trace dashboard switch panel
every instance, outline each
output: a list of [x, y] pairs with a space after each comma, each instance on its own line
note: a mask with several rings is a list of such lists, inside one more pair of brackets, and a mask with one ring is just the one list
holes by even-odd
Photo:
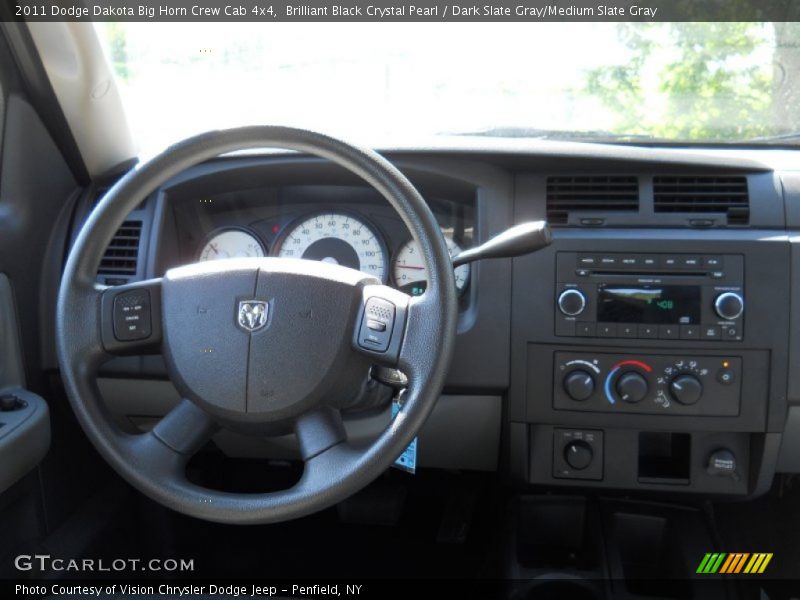
[[742, 358], [733, 356], [651, 355], [556, 352], [554, 363], [554, 409], [559, 410], [620, 413], [713, 416], [738, 416], [740, 409], [740, 382], [742, 371]]

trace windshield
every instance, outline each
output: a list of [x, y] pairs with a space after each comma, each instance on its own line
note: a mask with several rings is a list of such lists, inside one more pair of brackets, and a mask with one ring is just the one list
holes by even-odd
[[800, 24], [740, 23], [390, 23], [285, 23], [279, 24], [96, 23], [96, 27], [115, 72], [133, 133], [142, 154], [152, 153], [188, 135], [211, 129], [253, 124], [274, 124], [310, 128], [368, 145], [389, 146], [423, 142], [432, 136], [462, 134], [613, 141], [738, 142], [771, 138], [799, 130]]

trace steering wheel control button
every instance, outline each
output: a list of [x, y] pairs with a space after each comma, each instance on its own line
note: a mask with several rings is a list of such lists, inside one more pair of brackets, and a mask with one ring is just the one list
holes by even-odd
[[145, 339], [151, 336], [152, 330], [150, 296], [149, 290], [131, 290], [133, 291], [119, 293], [114, 299], [113, 308], [113, 326], [115, 338], [119, 341], [132, 341]]
[[576, 289], [567, 289], [560, 293], [557, 301], [559, 309], [565, 316], [576, 316], [582, 313], [586, 306], [586, 298], [582, 292]]
[[552, 467], [554, 478], [566, 479], [603, 480], [603, 432], [598, 430], [554, 429], [553, 441]]
[[378, 297], [370, 297], [367, 301], [365, 306], [359, 333], [359, 344], [362, 348], [378, 352], [385, 352], [389, 347], [395, 319], [396, 307], [392, 302]]
[[385, 322], [373, 319], [368, 319], [366, 323], [368, 328], [372, 330], [377, 332], [381, 332], [386, 331], [387, 327]]

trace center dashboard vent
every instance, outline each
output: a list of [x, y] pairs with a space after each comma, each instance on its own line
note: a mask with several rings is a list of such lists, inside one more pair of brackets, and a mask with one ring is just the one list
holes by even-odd
[[587, 176], [552, 176], [547, 178], [546, 187], [546, 199], [547, 219], [550, 224], [566, 224], [569, 220], [569, 213], [574, 212], [588, 213], [593, 212], [607, 212], [638, 211], [639, 203], [639, 191], [638, 178], [634, 176], [618, 176], [591, 175]]
[[101, 261], [97, 275], [124, 277], [137, 275], [137, 269], [142, 228], [142, 220], [127, 220], [122, 225], [112, 239]]
[[749, 200], [747, 180], [745, 176], [657, 176], [653, 178], [654, 207], [655, 213], [721, 213], [726, 215], [728, 223], [746, 225], [749, 221]]

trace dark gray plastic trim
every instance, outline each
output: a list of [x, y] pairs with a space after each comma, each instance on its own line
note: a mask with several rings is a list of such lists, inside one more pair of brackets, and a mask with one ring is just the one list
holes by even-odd
[[0, 389], [19, 387], [25, 387], [25, 377], [22, 363], [16, 317], [16, 311], [14, 306], [12, 289], [8, 278], [4, 273], [0, 273]]
[[48, 406], [42, 398], [30, 392], [20, 389], [4, 389], [3, 393], [11, 392], [26, 404], [23, 408], [8, 412], [0, 412], [0, 494], [37, 466], [44, 457], [50, 447], [50, 426]]

